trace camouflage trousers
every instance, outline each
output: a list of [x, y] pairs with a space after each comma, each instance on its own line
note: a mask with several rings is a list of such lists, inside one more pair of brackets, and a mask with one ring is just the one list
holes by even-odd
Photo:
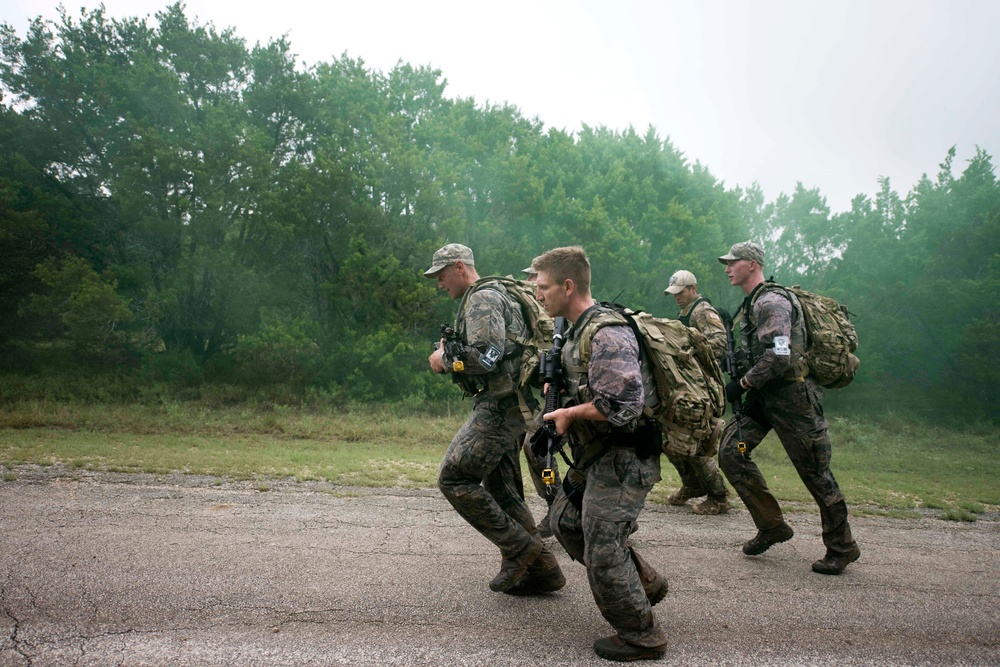
[[625, 641], [641, 646], [657, 646], [667, 642], [665, 632], [657, 621], [645, 592], [628, 544], [628, 538], [637, 528], [637, 518], [653, 485], [660, 479], [659, 455], [640, 460], [632, 449], [615, 448], [605, 453], [588, 469], [586, 485], [580, 511], [570, 502], [561, 487], [552, 506], [551, 523], [554, 534], [572, 558], [585, 565], [593, 597], [603, 617]]
[[[844, 497], [830, 469], [831, 445], [822, 406], [822, 388], [809, 376], [804, 382], [773, 381], [762, 389], [751, 392], [745, 402], [741, 419], [732, 419], [723, 433], [719, 450], [719, 462], [724, 473], [747, 507], [758, 529], [763, 530], [779, 526], [784, 520], [778, 502], [771, 493], [759, 468], [750, 456], [769, 431], [774, 430], [800, 477], [819, 507], [821, 517], [824, 543], [830, 552], [836, 554], [846, 553], [855, 546], [848, 520], [848, 511]], [[746, 445], [746, 456], [738, 451], [739, 426]]]
[[669, 447], [665, 455], [678, 471], [682, 485], [690, 490], [690, 497], [698, 497], [706, 495], [710, 498], [721, 502], [727, 500], [728, 492], [714, 457], [696, 454], [692, 455], [684, 455], [671, 452]]
[[456, 434], [447, 451], [439, 469], [438, 486], [445, 498], [468, 523], [499, 548], [503, 559], [514, 558], [538, 539], [534, 519], [524, 500], [519, 454], [524, 435], [524, 422], [514, 397], [498, 400], [490, 396], [476, 396], [472, 414]]

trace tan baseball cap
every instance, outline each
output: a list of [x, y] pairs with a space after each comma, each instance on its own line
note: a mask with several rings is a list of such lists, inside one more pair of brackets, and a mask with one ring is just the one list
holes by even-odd
[[432, 261], [432, 265], [424, 274], [427, 278], [432, 278], [439, 272], [446, 267], [459, 261], [467, 265], [474, 266], [474, 256], [472, 250], [468, 247], [462, 244], [452, 243], [444, 246], [434, 253]]
[[730, 261], [743, 259], [756, 261], [759, 265], [763, 266], [765, 257], [763, 248], [760, 246], [750, 241], [733, 244], [728, 254], [718, 258], [721, 263], [725, 264]]
[[693, 273], [685, 270], [677, 270], [670, 278], [668, 286], [664, 291], [664, 294], [677, 294], [684, 290], [688, 286], [696, 285], [697, 281]]

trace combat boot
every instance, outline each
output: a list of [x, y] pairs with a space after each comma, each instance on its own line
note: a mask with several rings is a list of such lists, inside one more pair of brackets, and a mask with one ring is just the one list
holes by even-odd
[[843, 554], [834, 554], [828, 551], [823, 559], [817, 561], [812, 564], [812, 570], [817, 573], [829, 575], [838, 575], [842, 573], [849, 564], [859, 559], [861, 552], [857, 545], [854, 545], [851, 550]]
[[706, 494], [703, 492], [699, 493], [688, 487], [682, 485], [680, 489], [667, 497], [667, 503], [676, 506], [684, 506], [688, 500], [699, 497]]
[[529, 568], [543, 550], [543, 544], [540, 538], [535, 538], [530, 545], [526, 547], [515, 557], [503, 560], [500, 571], [489, 584], [490, 589], [496, 592], [506, 592], [522, 583], [527, 576]]
[[655, 660], [660, 658], [666, 653], [667, 643], [653, 647], [645, 647], [632, 644], [622, 640], [619, 635], [608, 637], [594, 641], [593, 649], [598, 656], [608, 660], [624, 662], [640, 660]]
[[746, 555], [758, 555], [763, 553], [769, 549], [772, 545], [787, 541], [793, 537], [794, 533], [793, 529], [786, 523], [782, 523], [777, 527], [765, 530], [758, 531], [756, 536], [744, 544], [743, 551]]
[[527, 574], [521, 583], [505, 591], [507, 594], [519, 596], [541, 595], [547, 593], [558, 591], [565, 586], [566, 581], [555, 555], [544, 546], [542, 551], [528, 569]]
[[694, 505], [692, 509], [693, 513], [700, 515], [715, 515], [727, 513], [731, 507], [728, 502], [724, 497], [721, 501], [710, 497], [698, 504]]

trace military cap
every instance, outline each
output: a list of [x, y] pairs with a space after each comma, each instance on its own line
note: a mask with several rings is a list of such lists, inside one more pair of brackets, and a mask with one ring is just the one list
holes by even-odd
[[684, 290], [686, 287], [696, 285], [697, 281], [693, 273], [685, 270], [678, 270], [670, 278], [668, 285], [663, 294], [677, 294]]
[[725, 264], [730, 261], [743, 259], [756, 261], [758, 265], [764, 266], [764, 251], [762, 247], [750, 241], [733, 244], [728, 254], [718, 258], [721, 263]]
[[434, 253], [432, 261], [432, 265], [424, 274], [427, 278], [432, 278], [443, 269], [452, 264], [461, 261], [466, 265], [474, 266], [474, 256], [472, 250], [468, 247], [462, 244], [452, 243], [444, 246]]

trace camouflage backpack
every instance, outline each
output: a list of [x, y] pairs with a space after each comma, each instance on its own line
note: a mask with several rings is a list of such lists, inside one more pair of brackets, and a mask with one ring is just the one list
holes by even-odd
[[541, 386], [538, 374], [540, 363], [540, 353], [552, 347], [554, 328], [553, 321], [535, 295], [535, 286], [531, 283], [508, 276], [487, 276], [476, 281], [467, 292], [460, 307], [462, 311], [468, 295], [481, 288], [494, 288], [487, 283], [499, 283], [520, 306], [523, 319], [529, 330], [529, 334], [524, 337], [513, 337], [508, 332], [508, 337], [523, 346], [517, 387], [523, 392], [529, 388]]
[[[787, 287], [768, 281], [764, 289], [784, 290], [797, 298], [804, 316], [807, 339], [806, 349], [800, 351], [806, 360], [810, 372], [820, 385], [829, 388], [842, 388], [851, 383], [861, 362], [853, 353], [857, 349], [858, 340], [854, 325], [849, 321], [847, 308], [831, 298], [803, 290], [797, 285]], [[755, 301], [764, 290], [754, 297]]]
[[[686, 326], [677, 320], [655, 317], [642, 311], [635, 311], [616, 304], [602, 303], [617, 312], [631, 328], [640, 344], [640, 355], [645, 393], [644, 415], [657, 419], [668, 432], [668, 437], [691, 445], [691, 450], [712, 451], [724, 426], [725, 394], [722, 372], [704, 335], [697, 330]], [[586, 326], [596, 328], [587, 335], [581, 334], [581, 362], [589, 363], [590, 343], [597, 328], [611, 324], [621, 324], [608, 317], [599, 317]]]

